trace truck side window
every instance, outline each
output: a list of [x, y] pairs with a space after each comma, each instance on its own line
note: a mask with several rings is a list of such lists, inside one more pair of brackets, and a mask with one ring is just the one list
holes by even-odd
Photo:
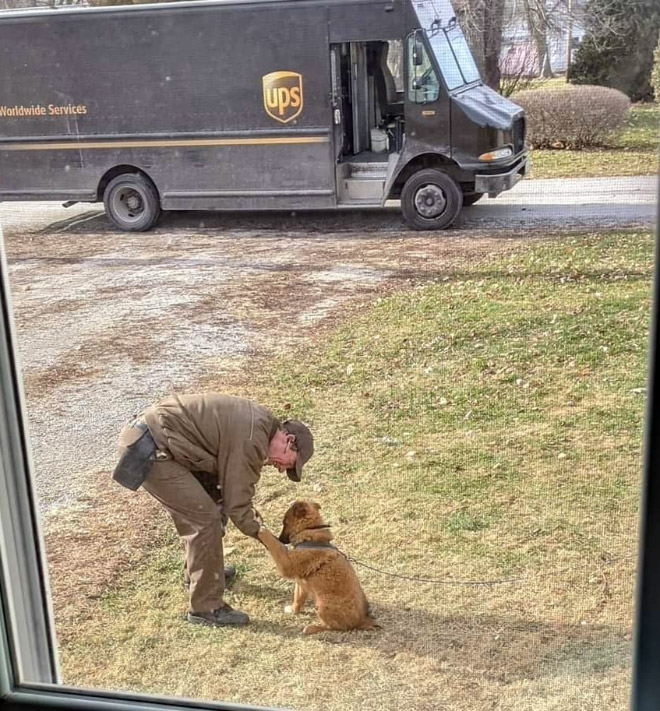
[[[413, 35], [408, 38], [408, 99], [415, 103], [426, 103], [436, 101], [439, 96], [439, 81], [425, 47], [418, 38]], [[414, 60], [415, 53], [421, 58], [421, 63], [415, 65]]]
[[400, 93], [404, 91], [404, 83], [403, 66], [404, 62], [403, 45], [403, 40], [388, 40], [387, 65], [391, 73], [395, 83], [396, 92]]

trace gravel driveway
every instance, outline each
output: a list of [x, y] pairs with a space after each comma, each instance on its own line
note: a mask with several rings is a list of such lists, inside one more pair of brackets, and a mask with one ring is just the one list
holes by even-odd
[[106, 476], [113, 459], [117, 431], [131, 415], [156, 398], [174, 389], [191, 391], [206, 384], [230, 383], [257, 359], [267, 357], [311, 336], [348, 304], [368, 300], [381, 292], [439, 275], [457, 260], [481, 258], [546, 234], [549, 228], [651, 225], [655, 215], [656, 178], [524, 181], [511, 193], [465, 210], [456, 228], [444, 233], [413, 233], [404, 227], [398, 210], [297, 214], [166, 213], [155, 231], [138, 235], [113, 232], [96, 206], [80, 205], [65, 210], [56, 203], [7, 203], [0, 205], [0, 218], [4, 231], [41, 508], [47, 513], [74, 502], [92, 478]]

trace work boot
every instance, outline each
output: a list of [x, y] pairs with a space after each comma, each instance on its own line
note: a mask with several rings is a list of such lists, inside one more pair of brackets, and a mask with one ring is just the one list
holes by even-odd
[[[225, 583], [227, 584], [232, 581], [236, 573], [236, 569], [234, 565], [229, 565], [224, 567], [224, 575]], [[185, 591], [189, 593], [190, 585], [190, 581], [184, 578], [183, 586]]]
[[222, 626], [246, 626], [249, 622], [249, 616], [245, 613], [234, 609], [225, 603], [222, 607], [208, 612], [188, 612], [187, 619], [190, 623], [221, 627]]

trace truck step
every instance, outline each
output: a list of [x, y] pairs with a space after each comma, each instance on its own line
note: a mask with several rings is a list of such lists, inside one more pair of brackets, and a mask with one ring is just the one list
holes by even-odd
[[345, 178], [341, 180], [340, 199], [340, 203], [354, 202], [379, 203], [383, 196], [385, 181], [385, 175], [379, 178], [374, 178], [370, 176], [361, 175], [360, 177]]
[[348, 163], [348, 173], [351, 179], [378, 179], [385, 180], [387, 173], [387, 162], [357, 162], [353, 163]]

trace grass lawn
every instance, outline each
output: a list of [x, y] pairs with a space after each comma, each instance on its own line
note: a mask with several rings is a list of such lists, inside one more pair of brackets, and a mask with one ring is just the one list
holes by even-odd
[[349, 315], [332, 332], [263, 372], [248, 394], [279, 412], [287, 408], [310, 423], [317, 436], [317, 451], [298, 486], [265, 468], [256, 504], [274, 531], [290, 499], [304, 495], [320, 502], [340, 548], [357, 559], [395, 573], [467, 581], [523, 576], [521, 582], [494, 586], [436, 585], [387, 577], [358, 566], [357, 570], [383, 629], [370, 633], [328, 633], [304, 639], [299, 633], [312, 612], [296, 618], [283, 613], [293, 586], [279, 577], [262, 546], [231, 529], [226, 540], [229, 561], [238, 563], [239, 576], [226, 599], [252, 616], [251, 626], [238, 630], [205, 629], [186, 624], [179, 544], [164, 514], [159, 516], [150, 555], [127, 570], [114, 589], [57, 619], [64, 683], [285, 706], [313, 711], [368, 711], [399, 706], [417, 711], [490, 709], [585, 711], [626, 707], [629, 690], [630, 644], [652, 261], [652, 234], [644, 231], [577, 235], [541, 241], [496, 258], [465, 263], [432, 282], [401, 291]]

